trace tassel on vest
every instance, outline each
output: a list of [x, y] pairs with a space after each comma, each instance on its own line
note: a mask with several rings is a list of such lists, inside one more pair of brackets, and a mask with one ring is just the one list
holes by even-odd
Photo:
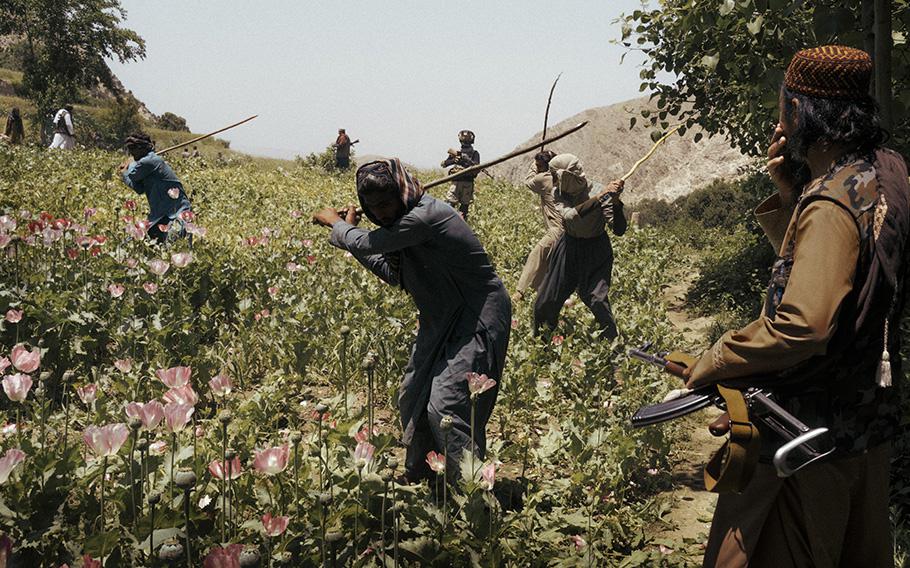
[[879, 365], [876, 374], [876, 382], [879, 387], [884, 388], [892, 387], [892, 374], [890, 360], [890, 354], [888, 350], [888, 343], [889, 335], [888, 331], [889, 327], [889, 322], [886, 318], [884, 329], [884, 340], [883, 349]]

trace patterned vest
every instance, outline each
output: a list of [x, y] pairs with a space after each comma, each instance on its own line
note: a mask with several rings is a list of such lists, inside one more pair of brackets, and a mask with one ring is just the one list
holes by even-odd
[[[878, 150], [874, 156], [849, 155], [840, 160], [824, 175], [808, 184], [799, 200], [782, 253], [773, 266], [765, 307], [765, 316], [773, 318], [786, 288], [793, 262], [796, 221], [809, 204], [820, 199], [833, 202], [850, 214], [855, 221], [860, 240], [853, 290], [841, 303], [836, 329], [824, 353], [778, 374], [780, 387], [774, 389], [782, 404], [810, 427], [824, 426], [830, 429], [839, 454], [856, 453], [875, 446], [893, 437], [899, 426], [899, 399], [896, 386], [901, 381], [899, 318], [903, 305], [903, 253], [908, 231], [906, 218], [909, 200], [906, 168], [900, 156], [888, 150]], [[887, 333], [894, 387], [881, 387], [877, 382]], [[894, 321], [894, 326], [886, 326], [886, 321]]]

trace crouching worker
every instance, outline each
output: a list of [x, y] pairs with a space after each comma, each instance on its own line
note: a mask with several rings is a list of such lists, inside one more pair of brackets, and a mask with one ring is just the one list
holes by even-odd
[[623, 187], [623, 180], [616, 180], [596, 195], [590, 196], [597, 186], [588, 180], [577, 157], [571, 154], [560, 154], [549, 160], [549, 168], [555, 187], [555, 207], [562, 217], [564, 232], [550, 252], [547, 272], [540, 286], [534, 308], [534, 326], [536, 331], [543, 325], [554, 328], [564, 303], [575, 290], [603, 329], [602, 335], [608, 339], [616, 338], [618, 332], [608, 298], [613, 260], [611, 244], [605, 229], [607, 222], [617, 236], [624, 234], [627, 226], [620, 197]]
[[[407, 173], [398, 159], [371, 162], [357, 169], [356, 180], [359, 200], [366, 216], [380, 228], [371, 231], [356, 227], [358, 218], [352, 206], [343, 220], [333, 208], [322, 209], [314, 217], [314, 222], [331, 228], [330, 244], [351, 252], [358, 261], [384, 281], [407, 292], [417, 305], [419, 330], [399, 392], [399, 405], [406, 447], [406, 476], [411, 483], [432, 477], [426, 458], [429, 451], [441, 452], [448, 438], [448, 470], [450, 478], [457, 477], [458, 465], [464, 450], [472, 448], [479, 460], [484, 458], [486, 442], [485, 428], [494, 407], [509, 340], [512, 302], [480, 242], [455, 209], [425, 193], [419, 182]], [[498, 384], [477, 397], [473, 444], [471, 438], [471, 396], [466, 375], [471, 372], [486, 374]], [[452, 428], [446, 437], [439, 424], [446, 415], [452, 418]]]
[[182, 184], [170, 166], [154, 152], [154, 145], [148, 134], [136, 133], [127, 138], [124, 143], [132, 158], [125, 161], [119, 166], [123, 182], [137, 193], [146, 195], [150, 209], [148, 220], [151, 224], [148, 232], [149, 238], [161, 243], [186, 235], [185, 225], [181, 213], [190, 210], [190, 204]]

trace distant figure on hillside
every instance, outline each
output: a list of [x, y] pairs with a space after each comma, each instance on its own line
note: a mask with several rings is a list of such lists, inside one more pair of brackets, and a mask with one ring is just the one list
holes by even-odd
[[[450, 167], [449, 174], [453, 174], [480, 163], [480, 154], [473, 147], [475, 136], [471, 130], [461, 130], [457, 136], [461, 145], [460, 150], [449, 149], [447, 158], [440, 164], [442, 168]], [[474, 181], [478, 174], [474, 173], [456, 179], [452, 184], [445, 198], [446, 202], [461, 213], [462, 217], [467, 220], [470, 205], [473, 201], [474, 191]]]
[[53, 124], [55, 133], [53, 140], [49, 148], [56, 149], [56, 148], [69, 150], [75, 148], [75, 134], [72, 115], [73, 109], [72, 105], [67, 104], [56, 113], [53, 120]]
[[202, 157], [196, 145], [194, 145], [193, 148], [191, 156], [193, 159]]
[[[154, 145], [148, 134], [136, 133], [126, 139], [124, 143], [133, 160], [124, 161], [120, 169], [123, 182], [137, 193], [146, 195], [150, 210], [148, 217], [151, 226], [148, 231], [149, 238], [161, 243], [185, 236], [185, 225], [181, 213], [190, 210], [190, 203], [186, 195], [182, 184], [168, 164], [154, 152]], [[175, 231], [172, 224], [176, 224], [180, 229]]]
[[560, 154], [549, 160], [549, 171], [555, 186], [555, 205], [562, 218], [564, 231], [551, 252], [547, 272], [539, 289], [534, 308], [534, 327], [537, 332], [542, 324], [554, 328], [564, 303], [575, 290], [603, 329], [602, 335], [609, 340], [619, 335], [608, 298], [613, 261], [612, 247], [605, 229], [607, 222], [617, 236], [624, 234], [627, 225], [620, 196], [624, 186], [623, 180], [615, 180], [606, 188], [593, 196], [589, 195], [602, 186], [588, 180], [577, 157], [571, 154]]
[[[412, 482], [435, 477], [427, 462], [428, 452], [444, 453], [448, 444], [446, 471], [450, 480], [459, 478], [461, 455], [466, 448], [476, 453], [478, 467], [485, 455], [486, 426], [494, 406], [503, 371], [511, 326], [511, 302], [481, 243], [466, 224], [450, 207], [426, 193], [396, 158], [368, 163], [357, 169], [356, 182], [360, 203], [365, 215], [379, 227], [371, 231], [356, 227], [359, 218], [354, 207], [349, 207], [344, 220], [333, 207], [315, 214], [314, 221], [331, 229], [330, 244], [350, 252], [364, 266], [390, 285], [400, 287], [411, 295], [418, 309], [419, 329], [399, 391], [398, 408], [401, 414], [406, 451], [405, 476]], [[469, 373], [486, 374], [482, 380], [479, 376], [469, 385]], [[442, 423], [445, 416], [451, 420], [451, 431]]]
[[345, 170], [350, 167], [350, 160], [351, 146], [356, 142], [352, 142], [343, 128], [340, 128], [335, 142], [332, 146], [335, 151], [335, 163], [336, 169]]
[[7, 118], [4, 134], [4, 138], [11, 144], [21, 144], [24, 139], [24, 128], [22, 119], [18, 108], [14, 106], [11, 110]]
[[553, 151], [544, 150], [535, 155], [533, 165], [524, 182], [526, 187], [540, 197], [540, 208], [546, 229], [545, 234], [529, 253], [518, 283], [513, 300], [522, 300], [529, 290], [538, 290], [547, 272], [548, 262], [550, 254], [557, 241], [563, 233], [563, 223], [562, 216], [556, 206], [554, 195], [554, 186], [553, 177], [549, 170], [549, 162], [556, 155]]
[[190, 151], [188, 147], [184, 147], [183, 152], [182, 150], [181, 156], [183, 159], [187, 159], [191, 157], [191, 155]]

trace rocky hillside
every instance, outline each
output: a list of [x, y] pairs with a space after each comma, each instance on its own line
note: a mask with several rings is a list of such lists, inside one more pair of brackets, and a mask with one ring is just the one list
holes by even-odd
[[[736, 177], [751, 163], [751, 159], [730, 146], [724, 138], [717, 136], [710, 139], [706, 136], [696, 144], [692, 137], [700, 130], [696, 128], [688, 131], [685, 136], [672, 135], [626, 184], [626, 202], [633, 203], [644, 198], [660, 198], [668, 200], [684, 195], [717, 179], [728, 179]], [[620, 177], [641, 157], [649, 150], [653, 143], [650, 136], [651, 130], [640, 123], [629, 130], [630, 117], [639, 116], [639, 110], [647, 105], [647, 98], [641, 98], [609, 106], [589, 109], [548, 128], [548, 135], [556, 134], [583, 121], [590, 121], [584, 129], [548, 147], [557, 152], [569, 152], [579, 156], [589, 178], [603, 182]], [[528, 170], [531, 159], [521, 158], [498, 165], [490, 170], [498, 177], [503, 177], [515, 183], [521, 182]], [[541, 140], [539, 131], [522, 146]]]

